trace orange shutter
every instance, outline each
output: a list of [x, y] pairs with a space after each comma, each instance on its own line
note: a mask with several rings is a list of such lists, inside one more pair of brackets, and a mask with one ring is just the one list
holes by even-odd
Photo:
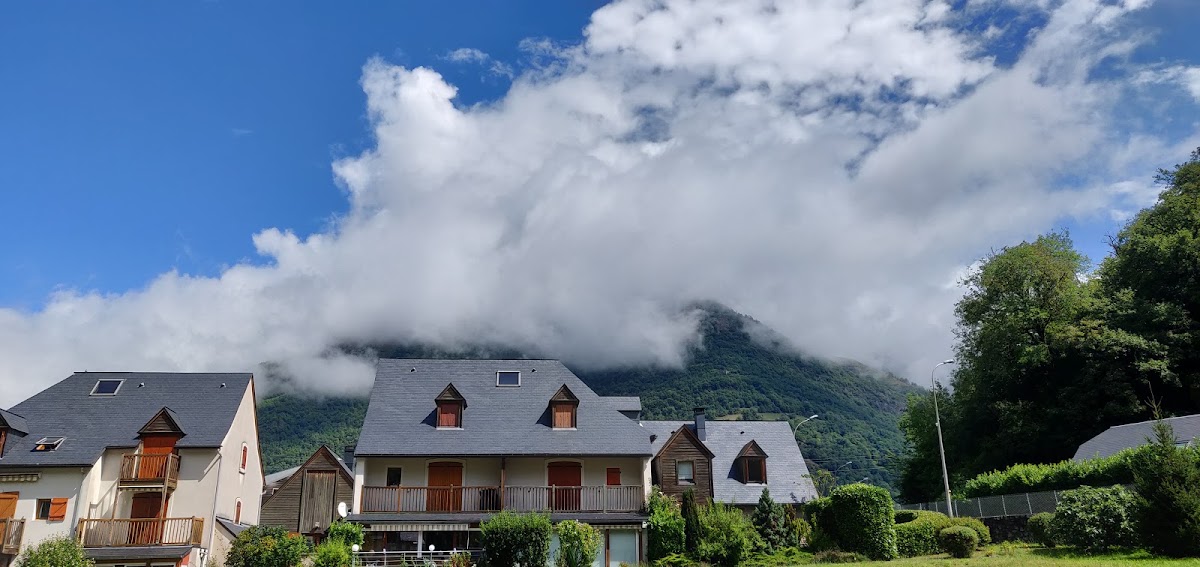
[[575, 426], [573, 417], [574, 411], [574, 407], [568, 404], [556, 404], [553, 409], [553, 428], [571, 428]]
[[9, 492], [5, 493], [0, 493], [0, 520], [14, 518], [19, 494], [14, 492]]
[[50, 505], [49, 514], [47, 519], [51, 521], [61, 521], [65, 519], [67, 511], [68, 498], [53, 498]]
[[459, 418], [459, 405], [451, 403], [444, 403], [439, 405], [438, 410], [438, 427], [460, 427]]
[[607, 468], [606, 473], [606, 484], [609, 486], [621, 486], [621, 468]]
[[246, 469], [248, 460], [248, 446], [243, 445], [241, 452], [241, 462], [240, 467], [242, 470]]

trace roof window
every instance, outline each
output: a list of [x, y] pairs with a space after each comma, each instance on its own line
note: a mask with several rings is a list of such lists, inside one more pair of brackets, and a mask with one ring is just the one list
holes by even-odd
[[63, 437], [43, 437], [37, 441], [33, 452], [46, 452], [55, 450], [61, 445], [65, 438]]
[[97, 381], [90, 395], [95, 396], [111, 396], [116, 394], [124, 380], [120, 379], [105, 379]]
[[520, 387], [520, 371], [499, 371], [496, 373], [497, 377], [497, 386], [504, 387]]

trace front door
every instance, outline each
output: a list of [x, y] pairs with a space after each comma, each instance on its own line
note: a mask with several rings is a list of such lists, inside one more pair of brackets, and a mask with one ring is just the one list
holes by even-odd
[[133, 495], [130, 514], [129, 530], [127, 541], [134, 545], [150, 545], [157, 544], [161, 538], [162, 528], [162, 522], [158, 520], [164, 509], [161, 493], [139, 493]]
[[582, 465], [577, 462], [553, 462], [548, 464], [547, 477], [553, 505], [553, 511], [575, 511], [580, 510], [580, 501], [582, 481]]
[[462, 511], [462, 503], [463, 467], [461, 463], [449, 462], [435, 462], [428, 465], [427, 511]]

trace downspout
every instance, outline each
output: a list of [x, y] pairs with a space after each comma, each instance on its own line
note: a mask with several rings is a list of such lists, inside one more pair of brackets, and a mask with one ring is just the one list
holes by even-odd
[[215, 511], [217, 506], [217, 502], [220, 494], [219, 490], [221, 478], [221, 466], [223, 458], [223, 453], [218, 449], [217, 460], [217, 475], [216, 488], [214, 495], [212, 510], [210, 514], [211, 523], [208, 541], [206, 556], [202, 560], [202, 565], [206, 565], [212, 554], [216, 528], [216, 520]]

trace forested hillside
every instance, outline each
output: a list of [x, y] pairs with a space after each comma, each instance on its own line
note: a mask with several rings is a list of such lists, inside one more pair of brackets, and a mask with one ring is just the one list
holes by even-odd
[[[706, 406], [710, 415], [732, 417], [742, 414], [750, 418], [796, 420], [816, 413], [821, 417], [800, 427], [797, 437], [806, 457], [823, 468], [836, 471], [839, 477], [846, 480], [868, 479], [890, 487], [904, 442], [896, 423], [909, 393], [918, 391], [911, 383], [854, 363], [832, 363], [795, 354], [779, 342], [761, 338], [772, 334], [753, 320], [715, 304], [704, 304], [701, 326], [703, 342], [690, 350], [689, 361], [684, 368], [641, 367], [577, 372], [594, 390], [604, 395], [638, 395], [642, 398], [644, 415], [647, 419], [689, 419], [695, 406]], [[322, 443], [338, 448], [355, 440], [366, 406], [366, 398], [309, 398], [279, 394], [261, 401], [259, 411], [264, 455], [269, 472], [298, 464]], [[382, 356], [438, 356], [479, 357], [498, 356], [482, 349], [463, 354], [408, 348], [376, 348]], [[756, 326], [753, 336], [747, 331]]]

